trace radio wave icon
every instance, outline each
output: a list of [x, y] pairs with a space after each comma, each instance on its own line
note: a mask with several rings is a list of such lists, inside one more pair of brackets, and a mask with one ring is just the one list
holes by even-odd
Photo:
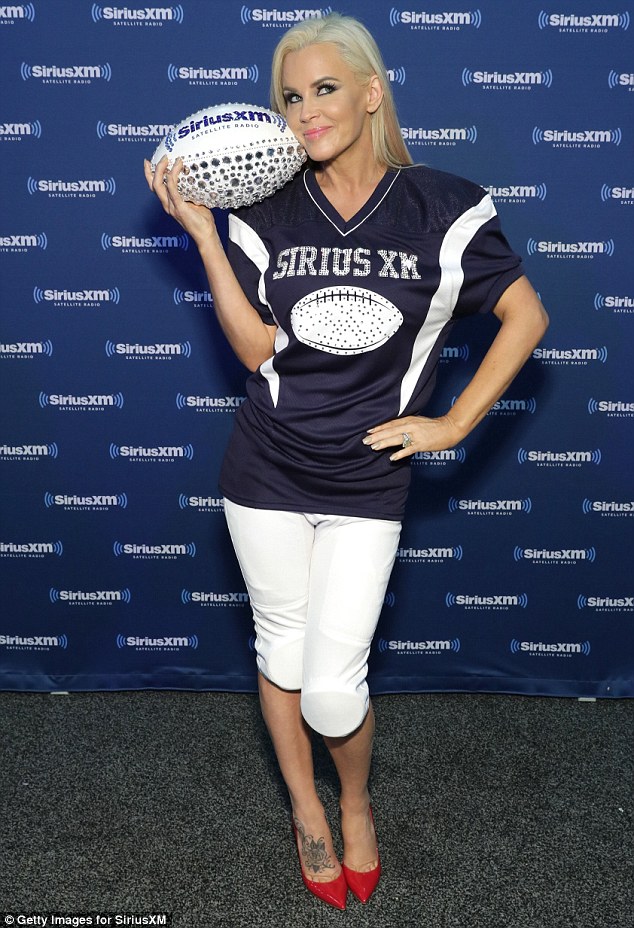
[[117, 409], [122, 409], [124, 405], [124, 399], [123, 394], [120, 392], [113, 396], [114, 404]]
[[456, 604], [456, 597], [454, 593], [448, 592], [445, 597], [445, 603], [447, 607], [451, 607]]
[[522, 501], [521, 508], [523, 512], [530, 513], [532, 509], [532, 502], [531, 498], [527, 498]]
[[614, 254], [615, 248], [614, 243], [615, 242], [611, 239], [603, 243], [606, 254], [611, 258]]
[[105, 182], [106, 192], [114, 196], [116, 192], [116, 184], [115, 179], [111, 177], [112, 178], [106, 178], [104, 182]]
[[608, 84], [611, 89], [616, 88], [619, 84], [619, 80], [620, 76], [619, 73], [614, 70], [610, 70], [608, 77]]
[[128, 505], [128, 498], [125, 492], [121, 494], [117, 494], [116, 498], [118, 506], [123, 509], [127, 509]]
[[167, 70], [169, 82], [175, 82], [178, 78], [178, 68], [173, 64], [169, 64]]
[[127, 604], [130, 604], [131, 600], [131, 594], [130, 589], [126, 588], [122, 590], [121, 591], [122, 601]]
[[112, 75], [112, 70], [110, 64], [106, 62], [101, 68], [103, 77], [108, 83], [111, 79]]
[[107, 128], [106, 124], [102, 121], [97, 121], [96, 131], [99, 139], [104, 139], [107, 135]]
[[456, 458], [459, 463], [463, 463], [466, 459], [466, 452], [464, 447], [460, 447], [455, 450]]
[[591, 647], [590, 643], [587, 639], [585, 642], [581, 643], [581, 646], [582, 652], [585, 656], [589, 656], [591, 652]]
[[47, 445], [47, 449], [48, 455], [54, 459], [57, 459], [59, 451], [58, 452], [58, 447], [57, 443], [52, 443]]
[[252, 18], [252, 13], [251, 9], [245, 6], [242, 6], [240, 16], [242, 23], [246, 25], [246, 24], [250, 22]]
[[611, 131], [611, 136], [610, 141], [616, 145], [620, 146], [622, 139], [622, 130], [618, 127]]
[[405, 84], [406, 78], [406, 73], [405, 69], [402, 65], [401, 67], [394, 69], [388, 69], [388, 75], [391, 81], [401, 86]]
[[601, 463], [602, 455], [600, 449], [594, 449], [591, 456], [592, 463], [597, 464], [597, 465]]
[[42, 132], [41, 124], [39, 120], [35, 120], [35, 121], [29, 124], [30, 126], [31, 133], [34, 137], [40, 139]]
[[101, 246], [103, 250], [107, 250], [112, 247], [112, 236], [111, 236], [104, 232], [101, 236]]
[[33, 4], [29, 2], [21, 5], [21, 9], [23, 12], [25, 19], [32, 23], [35, 21], [35, 8]]
[[584, 594], [580, 594], [577, 599], [577, 607], [578, 609], [582, 609], [586, 607], [587, 605], [587, 598]]
[[593, 398], [589, 398], [587, 406], [589, 414], [593, 414], [598, 411], [598, 402]]
[[471, 24], [477, 29], [481, 28], [482, 20], [482, 15], [480, 9], [475, 9], [470, 15], [471, 20]]
[[463, 549], [460, 544], [452, 549], [452, 555], [455, 560], [461, 561], [463, 558]]
[[630, 15], [628, 11], [624, 11], [626, 12], [619, 14], [619, 27], [625, 30], [629, 29], [630, 23]]
[[182, 24], [184, 20], [184, 13], [182, 5], [178, 4], [177, 6], [171, 7], [174, 17], [175, 23]]
[[186, 407], [186, 398], [184, 394], [178, 393], [176, 399], [176, 404], [178, 409], [181, 410]]
[[103, 19], [103, 12], [102, 7], [95, 3], [92, 6], [91, 12], [92, 20], [96, 23]]
[[471, 127], [467, 127], [467, 140], [472, 143], [476, 143], [478, 135], [476, 125]]
[[521, 648], [520, 642], [516, 639], [512, 639], [510, 643], [510, 649], [513, 654], [515, 654], [519, 652]]
[[50, 588], [49, 593], [49, 598], [51, 603], [55, 603], [59, 601], [60, 597], [59, 591], [54, 588]]
[[68, 639], [65, 633], [57, 637], [58, 644], [62, 649], [66, 650], [68, 646]]
[[51, 357], [53, 353], [53, 345], [50, 339], [42, 342], [42, 348], [43, 352], [47, 357]]
[[453, 497], [451, 497], [448, 502], [448, 508], [450, 512], [455, 512], [459, 509], [459, 504], [457, 499]]
[[116, 557], [121, 557], [124, 553], [124, 547], [120, 542], [116, 541], [113, 544], [113, 552]]
[[472, 83], [473, 83], [473, 72], [466, 68], [464, 68], [461, 77], [462, 83], [465, 87]]
[[395, 606], [396, 598], [394, 592], [387, 592], [384, 598], [384, 605], [391, 607]]
[[108, 290], [109, 298], [115, 305], [118, 305], [120, 301], [120, 292], [118, 287]]
[[181, 592], [181, 602], [185, 605], [191, 603], [192, 599], [192, 593], [184, 588]]
[[536, 412], [537, 405], [535, 397], [531, 397], [526, 399], [525, 404], [526, 411], [532, 414]]
[[199, 640], [197, 635], [192, 635], [194, 636], [189, 636], [188, 641], [188, 645], [194, 649], [198, 649], [199, 644]]
[[532, 137], [533, 144], [537, 145], [537, 144], [541, 143], [544, 139], [544, 130], [536, 126], [533, 128]]
[[105, 346], [105, 352], [108, 357], [112, 357], [116, 354], [116, 349], [115, 345], [111, 340], [107, 340]]
[[524, 549], [517, 545], [514, 549], [514, 561], [518, 562], [522, 561], [524, 557]]
[[536, 195], [539, 200], [543, 202], [546, 198], [547, 194], [547, 189], [546, 184], [542, 183], [536, 186]]
[[601, 190], [601, 200], [604, 202], [608, 202], [612, 197], [612, 190], [613, 188], [606, 184], [603, 184]]
[[330, 15], [333, 11], [333, 7], [329, 7], [325, 8], [321, 8], [321, 15], [322, 17]]
[[53, 553], [58, 556], [62, 556], [63, 554], [63, 545], [61, 541], [56, 541], [53, 545]]
[[592, 511], [592, 502], [589, 498], [584, 498], [582, 505], [582, 510], [584, 514], [590, 514]]
[[32, 67], [25, 62], [22, 62], [20, 68], [20, 73], [23, 80], [27, 80], [32, 77]]
[[126, 639], [124, 635], [120, 634], [119, 633], [116, 637], [116, 642], [119, 649], [126, 647]]
[[527, 462], [528, 458], [528, 454], [526, 450], [522, 448], [518, 449], [517, 457], [518, 463], [522, 464]]
[[460, 639], [456, 638], [457, 639], [452, 639], [450, 645], [450, 650], [455, 651], [456, 653], [460, 651], [461, 646]]
[[255, 83], [259, 80], [259, 73], [257, 65], [252, 65], [254, 66], [249, 66], [248, 71], [248, 79]]
[[196, 556], [196, 547], [195, 543], [188, 543], [186, 546], [186, 552], [188, 556], [192, 557], [192, 558]]
[[189, 237], [184, 232], [178, 236], [178, 247], [182, 248], [182, 249], [187, 251], [189, 247]]
[[547, 13], [542, 10], [538, 16], [538, 22], [539, 28], [543, 30], [549, 26], [549, 17]]
[[120, 450], [118, 445], [111, 443], [109, 449], [109, 454], [110, 458], [114, 460], [120, 456]]
[[179, 506], [181, 510], [185, 510], [185, 509], [189, 508], [189, 496], [180, 493], [179, 498]]
[[586, 555], [586, 559], [591, 563], [594, 563], [596, 559], [596, 550], [593, 546], [585, 551]]
[[542, 79], [545, 87], [550, 88], [552, 85], [553, 77], [552, 70], [549, 69], [541, 73]]
[[45, 492], [44, 497], [45, 506], [50, 509], [54, 504], [54, 495], [49, 492]]
[[178, 305], [184, 301], [184, 291], [178, 288], [174, 288], [173, 295], [174, 304]]
[[536, 241], [532, 238], [529, 238], [527, 245], [527, 253], [530, 255], [534, 255], [537, 251], [538, 245]]
[[518, 599], [518, 603], [522, 608], [526, 608], [528, 605], [528, 597], [526, 593], [523, 593], [519, 595]]
[[596, 293], [594, 299], [594, 304], [595, 310], [599, 310], [605, 307], [605, 297], [599, 293]]
[[38, 187], [37, 182], [32, 176], [27, 179], [27, 189], [30, 195], [34, 194], [38, 191]]
[[389, 15], [389, 20], [392, 27], [399, 25], [401, 21], [401, 13], [396, 8], [391, 8]]
[[184, 446], [184, 452], [185, 456], [189, 461], [193, 460], [194, 454], [194, 450], [192, 444], [187, 444], [189, 445]]
[[191, 343], [188, 341], [179, 345], [182, 355], [187, 358], [191, 358]]
[[389, 649], [389, 645], [388, 641], [383, 638], [380, 638], [378, 642], [378, 649], [380, 653], [384, 653], [385, 651]]
[[38, 399], [39, 404], [41, 408], [46, 408], [49, 404], [49, 395], [43, 392], [40, 392]]
[[248, 640], [248, 644], [249, 650], [254, 651], [255, 649], [255, 642], [256, 640], [254, 635], [251, 635]]

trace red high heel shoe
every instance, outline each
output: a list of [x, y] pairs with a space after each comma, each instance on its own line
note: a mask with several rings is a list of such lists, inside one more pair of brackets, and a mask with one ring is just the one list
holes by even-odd
[[312, 881], [305, 874], [302, 866], [301, 855], [297, 841], [297, 830], [294, 822], [292, 822], [292, 827], [299, 860], [302, 879], [305, 886], [308, 890], [323, 902], [341, 910], [345, 910], [347, 893], [348, 888], [343, 870], [336, 879], [324, 882]]
[[[365, 903], [367, 902], [378, 884], [381, 874], [381, 864], [377, 844], [376, 853], [379, 862], [376, 867], [369, 871], [364, 872], [352, 870], [342, 863], [342, 867], [348, 887], [353, 894], [360, 902]], [[374, 826], [374, 820], [371, 805], [369, 811], [373, 826]]]

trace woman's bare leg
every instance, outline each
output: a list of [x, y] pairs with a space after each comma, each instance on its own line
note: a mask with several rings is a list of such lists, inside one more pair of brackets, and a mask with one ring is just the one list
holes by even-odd
[[318, 882], [336, 879], [342, 870], [334, 850], [332, 838], [323, 807], [315, 789], [311, 731], [300, 713], [300, 692], [283, 690], [258, 674], [260, 701], [263, 717], [271, 738], [281, 772], [289, 792], [304, 872], [309, 879]]

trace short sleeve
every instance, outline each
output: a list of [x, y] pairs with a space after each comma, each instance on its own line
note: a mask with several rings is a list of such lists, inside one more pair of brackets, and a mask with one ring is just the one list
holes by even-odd
[[494, 214], [490, 219], [478, 228], [465, 250], [462, 257], [463, 281], [453, 315], [457, 318], [477, 313], [485, 313], [493, 309], [508, 286], [524, 274], [521, 257], [513, 251], [502, 232], [498, 216]]
[[263, 241], [251, 226], [232, 213], [229, 217], [229, 236], [227, 250], [227, 256], [246, 297], [259, 314], [265, 324], [275, 326], [276, 322], [266, 299], [263, 278], [270, 262], [270, 256]]

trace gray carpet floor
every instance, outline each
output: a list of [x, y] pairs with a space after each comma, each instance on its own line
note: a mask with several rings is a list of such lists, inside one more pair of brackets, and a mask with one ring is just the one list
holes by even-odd
[[[377, 733], [371, 787], [384, 876], [366, 907], [351, 897], [345, 913], [326, 907], [303, 889], [291, 834], [288, 804], [254, 695], [145, 691], [61, 695], [0, 693], [1, 767], [0, 912], [141, 913], [171, 912], [177, 928], [277, 928], [338, 925], [409, 928], [634, 928], [633, 765], [634, 702], [459, 694], [400, 695], [376, 697]], [[336, 824], [337, 784], [330, 761], [319, 739], [315, 745], [318, 785], [331, 819]]]

